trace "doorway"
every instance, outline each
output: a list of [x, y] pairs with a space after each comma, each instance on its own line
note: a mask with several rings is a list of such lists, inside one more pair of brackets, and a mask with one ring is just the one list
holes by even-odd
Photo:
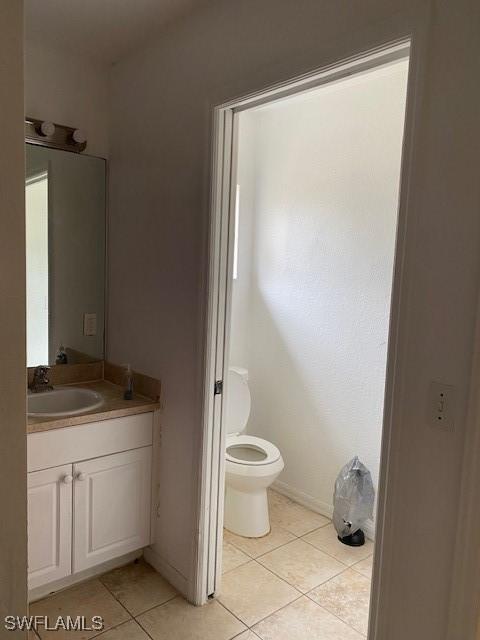
[[[211, 453], [208, 477], [208, 543], [204, 548], [204, 579], [207, 594], [217, 594], [221, 581], [224, 513], [225, 444], [227, 436], [228, 372], [231, 367], [255, 371], [249, 383], [256, 388], [254, 431], [268, 442], [281, 442], [280, 451], [285, 450], [285, 470], [275, 483], [270, 498], [273, 511], [287, 500], [310, 513], [313, 529], [321, 542], [296, 540], [328, 553], [321, 545], [330, 524], [334, 479], [341, 466], [368, 441], [363, 454], [378, 488], [389, 323], [408, 68], [409, 44], [403, 43], [288, 84], [276, 89], [217, 109], [214, 190], [215, 214], [212, 223], [211, 271], [205, 423], [207, 452]], [[328, 438], [335, 458], [324, 446], [323, 478], [310, 474], [310, 490], [297, 479], [305, 471], [304, 450], [297, 446], [300, 439], [314, 450], [313, 461], [321, 443], [312, 441], [319, 433]], [[261, 174], [276, 185], [276, 195], [270, 203], [264, 189], [261, 218], [258, 206], [244, 206], [253, 195], [243, 169], [259, 176], [259, 163], [270, 168]], [[388, 98], [393, 102], [397, 126], [392, 139], [361, 126], [362, 121], [378, 122]], [[302, 135], [297, 124], [309, 131], [302, 136], [313, 151], [324, 150], [331, 155], [327, 171], [318, 172], [297, 144]], [[277, 414], [266, 409], [276, 404], [271, 372], [282, 370], [282, 400], [293, 388], [298, 402], [277, 402]], [[375, 159], [377, 144], [394, 158], [384, 175], [381, 161], [370, 175], [368, 153]], [[321, 413], [331, 413], [333, 408], [318, 400], [321, 385], [311, 385], [312, 379], [323, 380], [323, 398], [338, 395], [336, 406], [345, 410], [327, 419]], [[282, 151], [279, 141], [288, 137], [289, 123], [296, 122], [291, 132], [289, 161], [274, 165]], [[256, 156], [245, 162], [248, 132], [257, 131]], [[306, 426], [301, 437], [294, 438], [287, 428], [296, 421]], [[344, 122], [342, 142], [336, 148], [329, 136]], [[303, 307], [311, 325], [304, 325], [289, 311]], [[310, 202], [312, 187], [323, 196], [323, 211]], [[310, 582], [293, 586], [287, 575], [286, 583], [297, 589], [299, 599], [309, 591]], [[316, 259], [320, 253], [331, 258], [329, 269], [322, 270]], [[389, 90], [387, 79], [394, 77], [399, 89], [396, 100]], [[319, 323], [331, 350], [319, 349]], [[367, 538], [375, 539], [375, 523], [366, 523]], [[255, 235], [255, 248], [241, 239], [247, 233]], [[298, 118], [288, 121], [290, 108], [297, 109]], [[346, 176], [350, 176], [352, 188], [342, 188]], [[261, 331], [252, 331], [251, 314], [257, 314], [254, 323]], [[335, 389], [328, 387], [332, 377], [338, 383]], [[290, 255], [293, 236], [296, 255]], [[371, 556], [358, 558], [367, 565]], [[368, 201], [373, 192], [379, 202]], [[384, 451], [382, 466], [389, 465]], [[252, 280], [252, 264], [258, 272]], [[249, 361], [247, 350], [257, 358]], [[371, 427], [371, 433], [365, 438], [365, 429]]]

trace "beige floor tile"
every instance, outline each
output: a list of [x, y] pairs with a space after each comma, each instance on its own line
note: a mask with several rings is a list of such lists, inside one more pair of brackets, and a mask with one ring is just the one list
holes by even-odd
[[277, 491], [273, 489], [269, 488], [267, 491], [268, 501], [269, 507], [270, 509], [273, 505], [282, 504], [293, 504], [293, 501], [289, 498], [285, 496]]
[[300, 596], [299, 592], [266, 569], [255, 562], [251, 562], [233, 570], [223, 576], [219, 601], [230, 611], [249, 627]]
[[346, 571], [308, 593], [309, 597], [361, 633], [366, 635], [368, 630], [368, 623], [370, 599], [370, 591], [371, 583], [369, 579], [351, 569], [347, 569]]
[[149, 640], [149, 636], [145, 632], [135, 621], [132, 620], [121, 625], [98, 636], [98, 640]]
[[201, 607], [196, 607], [187, 603], [182, 597], [178, 597], [141, 615], [137, 619], [140, 624], [154, 640], [229, 640], [245, 630], [245, 626], [216, 601], [211, 601]]
[[370, 579], [372, 578], [373, 566], [373, 554], [367, 558], [353, 565], [352, 564], [352, 568], [359, 572], [366, 577]]
[[223, 574], [242, 565], [250, 561], [252, 559], [242, 551], [231, 544], [224, 541], [223, 546], [222, 568]]
[[[100, 581], [95, 579], [81, 584], [32, 604], [30, 608], [30, 615], [48, 616], [50, 625], [54, 624], [58, 616], [85, 616], [88, 624], [94, 616], [102, 616], [105, 631], [130, 619], [129, 614], [109, 592]], [[42, 640], [62, 640], [73, 637], [77, 640], [85, 640], [99, 634], [98, 631], [49, 631], [39, 628], [38, 634]]]
[[177, 593], [175, 589], [159, 574], [149, 565], [143, 561], [139, 561], [114, 570], [104, 575], [100, 579], [107, 588], [123, 605], [132, 615], [136, 616], [175, 597]]
[[330, 579], [345, 569], [345, 565], [328, 555], [308, 544], [300, 538], [290, 543], [258, 558], [258, 562], [304, 593]]
[[361, 635], [336, 617], [306, 597], [305, 596], [275, 613], [255, 626], [253, 630], [263, 640], [362, 640]]
[[370, 540], [366, 540], [365, 545], [358, 547], [350, 547], [341, 543], [337, 538], [337, 534], [332, 524], [328, 525], [304, 536], [302, 539], [319, 549], [331, 555], [346, 565], [350, 566], [366, 558], [373, 553], [373, 544]]
[[299, 537], [304, 535], [318, 528], [329, 524], [331, 520], [304, 507], [279, 494], [274, 491], [269, 491], [269, 511], [271, 524], [282, 528]]
[[224, 540], [242, 551], [252, 558], [257, 558], [257, 557], [283, 545], [291, 541], [295, 540], [295, 536], [289, 532], [272, 524], [271, 532], [267, 535], [260, 538], [248, 538], [236, 535], [226, 530], [224, 532]]
[[253, 631], [249, 630], [247, 630], [234, 638], [234, 640], [259, 640], [259, 636], [256, 635]]

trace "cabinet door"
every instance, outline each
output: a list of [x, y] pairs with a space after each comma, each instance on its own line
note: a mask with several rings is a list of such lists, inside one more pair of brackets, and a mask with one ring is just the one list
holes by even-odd
[[74, 537], [73, 570], [77, 572], [143, 547], [150, 543], [150, 519], [151, 463], [152, 447], [146, 447], [74, 464]]
[[72, 503], [72, 465], [65, 465], [45, 470], [34, 472], [28, 474], [28, 584], [30, 590], [44, 584], [70, 575], [71, 571]]

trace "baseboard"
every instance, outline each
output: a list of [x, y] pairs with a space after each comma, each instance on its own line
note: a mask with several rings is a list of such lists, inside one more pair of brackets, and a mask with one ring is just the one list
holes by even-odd
[[[278, 480], [273, 483], [272, 488], [279, 493], [289, 498], [293, 501], [323, 516], [331, 519], [333, 515], [333, 504], [329, 504], [321, 501], [297, 489], [292, 487], [284, 482]], [[375, 523], [370, 519], [363, 527], [364, 532], [368, 539], [374, 541], [375, 537]]]
[[167, 562], [151, 547], [144, 548], [144, 556], [145, 560], [173, 586], [179, 593], [192, 603], [192, 595], [190, 592], [190, 583], [186, 578], [171, 565]]
[[136, 559], [142, 557], [143, 553], [143, 548], [132, 552], [82, 571], [76, 573], [61, 579], [35, 588], [29, 591], [28, 596], [29, 604], [35, 601], [63, 590], [75, 585], [132, 562]]

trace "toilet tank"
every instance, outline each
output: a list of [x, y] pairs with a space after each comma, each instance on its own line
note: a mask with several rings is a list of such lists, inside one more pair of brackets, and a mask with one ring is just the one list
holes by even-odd
[[242, 377], [245, 381], [247, 383], [249, 378], [248, 373], [248, 369], [238, 366], [230, 366], [228, 371], [232, 371], [236, 373]]
[[250, 413], [251, 405], [251, 397], [248, 382], [248, 370], [241, 367], [229, 366], [226, 394], [226, 430], [229, 435], [239, 434], [243, 432], [247, 425]]

